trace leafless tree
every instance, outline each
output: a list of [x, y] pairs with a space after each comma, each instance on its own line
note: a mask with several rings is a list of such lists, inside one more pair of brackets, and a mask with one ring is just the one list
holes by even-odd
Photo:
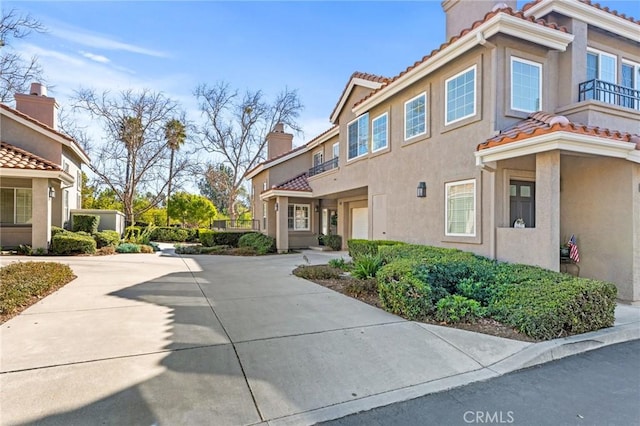
[[39, 32], [44, 32], [45, 28], [42, 23], [28, 14], [22, 14], [14, 9], [7, 12], [2, 11], [0, 17], [0, 102], [8, 103], [13, 101], [13, 96], [16, 92], [23, 93], [27, 91], [31, 82], [36, 81], [43, 82], [43, 73], [36, 56], [26, 59], [19, 53], [11, 48], [11, 39], [21, 39], [26, 37], [34, 31]]
[[[97, 94], [94, 90], [82, 89], [76, 92], [74, 107], [90, 114], [92, 118], [101, 122], [103, 129], [102, 141], [92, 144], [92, 160], [91, 169], [99, 178], [101, 183], [114, 191], [123, 204], [127, 221], [133, 224], [136, 216], [158, 205], [164, 198], [164, 194], [170, 181], [167, 176], [172, 151], [170, 143], [166, 137], [166, 123], [178, 116], [180, 111], [176, 102], [161, 93], [144, 90], [137, 92], [130, 90], [114, 95], [108, 92]], [[181, 178], [189, 166], [187, 158], [176, 153], [172, 175], [173, 180]], [[138, 193], [151, 194], [149, 203], [141, 211], [135, 211], [135, 200]]]
[[241, 94], [226, 83], [220, 82], [211, 87], [203, 83], [195, 91], [205, 122], [200, 128], [203, 148], [218, 157], [213, 160], [229, 166], [232, 184], [228, 192], [229, 217], [235, 220], [237, 216], [236, 203], [247, 171], [259, 164], [264, 158], [268, 133], [279, 123], [283, 123], [296, 132], [302, 131], [296, 120], [303, 108], [296, 90], [284, 89], [271, 104], [267, 101], [262, 91], [247, 91]]

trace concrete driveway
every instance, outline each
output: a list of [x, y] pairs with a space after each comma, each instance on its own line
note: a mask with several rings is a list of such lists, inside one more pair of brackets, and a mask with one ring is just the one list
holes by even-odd
[[[308, 424], [496, 376], [550, 353], [536, 345], [440, 327], [410, 322], [292, 275], [293, 268], [306, 262], [301, 253], [253, 258], [217, 256], [175, 256], [169, 249], [162, 254], [64, 258], [54, 259], [70, 265], [79, 278], [1, 326], [1, 424], [6, 425], [31, 423], [64, 425], [75, 424], [153, 425], [186, 424], [245, 425], [258, 424]], [[340, 254], [304, 252], [311, 263], [324, 263]], [[640, 311], [630, 311], [626, 322], [637, 327]]]

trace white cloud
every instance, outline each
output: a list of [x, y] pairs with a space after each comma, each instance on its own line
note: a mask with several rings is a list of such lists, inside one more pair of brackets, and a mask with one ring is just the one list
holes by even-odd
[[110, 62], [110, 59], [102, 55], [94, 54], [89, 52], [81, 51], [80, 50], [80, 54], [85, 57], [96, 62], [103, 63], [105, 64]]

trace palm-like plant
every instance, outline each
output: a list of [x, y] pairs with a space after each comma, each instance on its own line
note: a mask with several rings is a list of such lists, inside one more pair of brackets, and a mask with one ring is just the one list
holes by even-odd
[[179, 119], [170, 119], [165, 125], [165, 137], [167, 144], [171, 151], [170, 158], [169, 179], [167, 187], [167, 221], [166, 225], [170, 226], [170, 217], [168, 213], [168, 204], [171, 196], [173, 175], [174, 159], [175, 152], [184, 144], [186, 137], [185, 125]]

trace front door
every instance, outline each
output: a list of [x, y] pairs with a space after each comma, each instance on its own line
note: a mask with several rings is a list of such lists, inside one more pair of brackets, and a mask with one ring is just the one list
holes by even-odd
[[535, 227], [535, 182], [510, 180], [510, 226], [513, 226], [517, 219], [522, 219], [524, 222], [526, 227], [529, 228]]

